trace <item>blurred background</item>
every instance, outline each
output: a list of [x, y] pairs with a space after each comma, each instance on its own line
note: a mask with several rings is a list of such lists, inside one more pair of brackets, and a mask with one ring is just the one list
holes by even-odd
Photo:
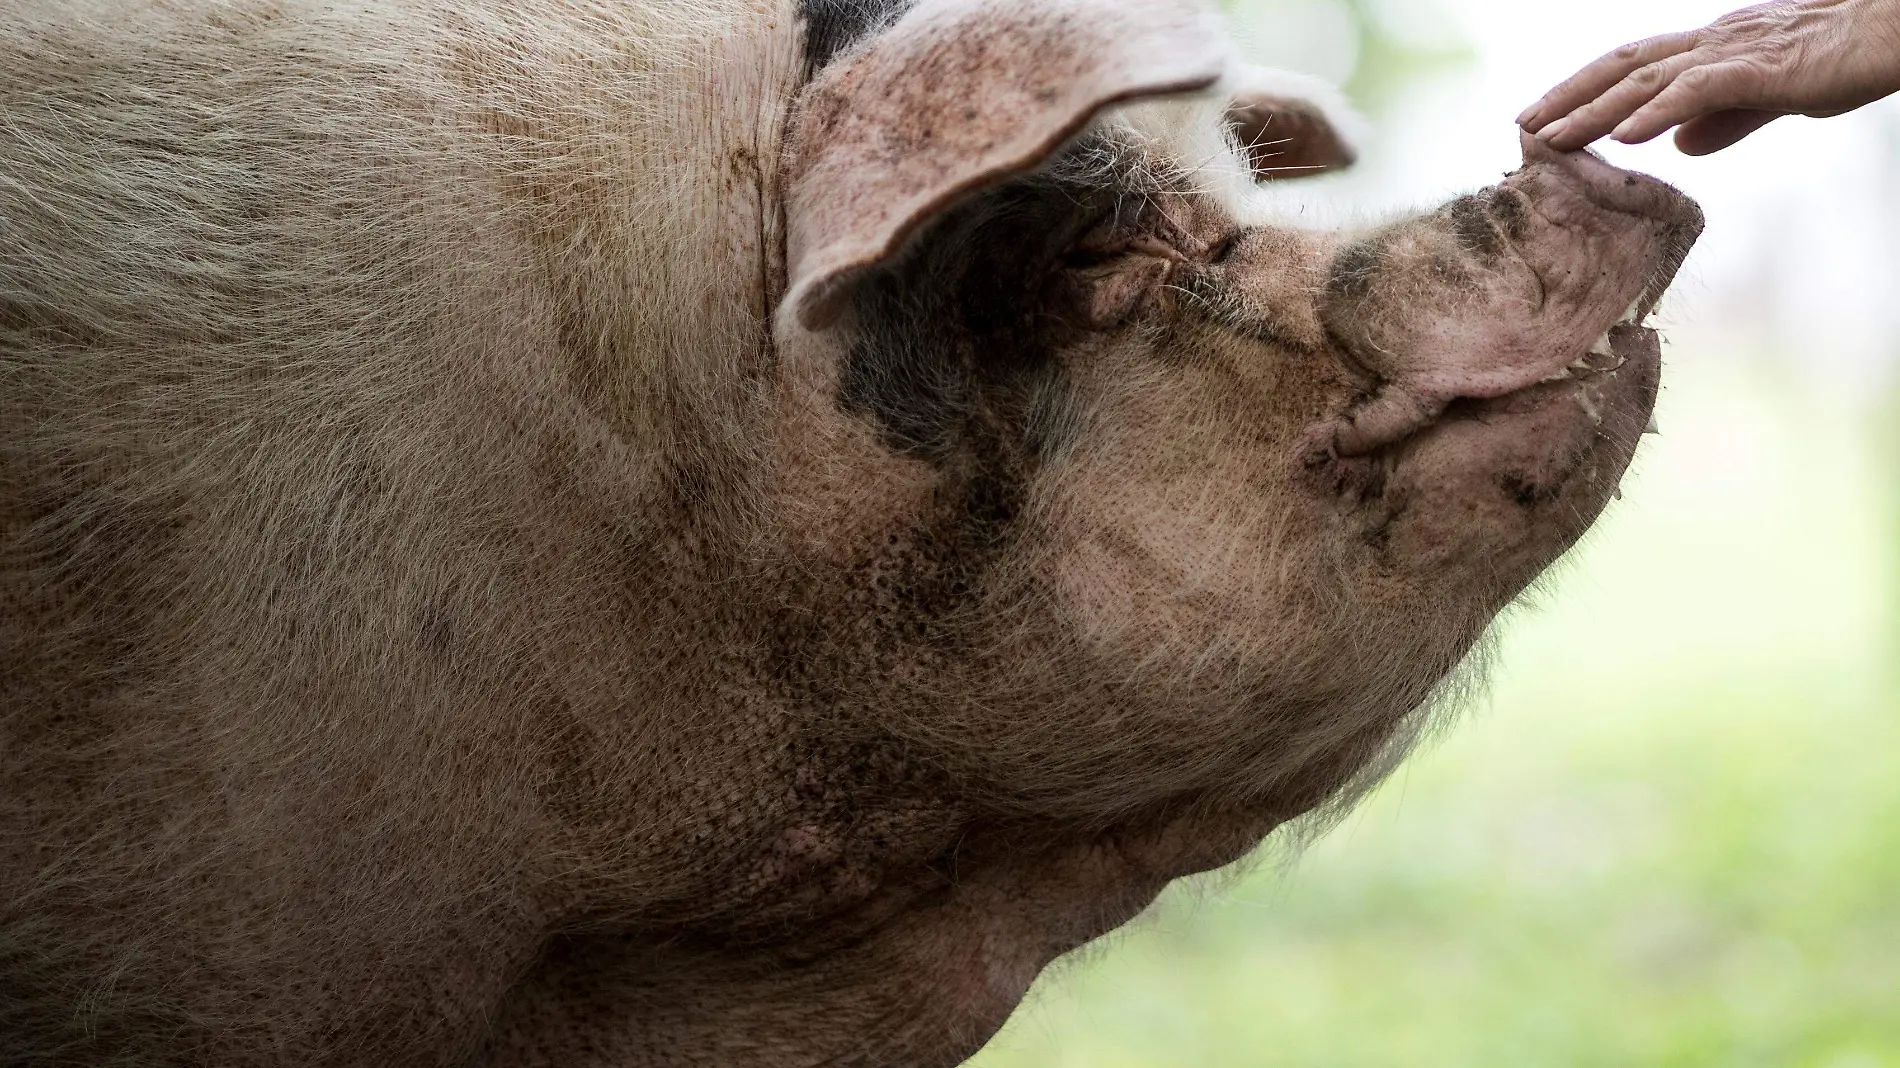
[[[1492, 688], [1353, 815], [1308, 849], [1270, 845], [1246, 871], [1175, 888], [1137, 925], [1053, 967], [1004, 1033], [974, 1063], [981, 1068], [1719, 1066], [1900, 1067], [1900, 507], [1900, 105], [1892, 101], [1838, 120], [1786, 119], [1713, 158], [1685, 159], [1666, 144], [1604, 148], [1613, 162], [1663, 176], [1703, 201], [1711, 225], [1660, 318], [1670, 340], [1659, 423], [1606, 519], [1504, 623]], [[1258, 60], [1342, 81], [1378, 131], [1360, 170], [1288, 191], [1312, 221], [1373, 221], [1488, 184], [1519, 162], [1513, 117], [1557, 80], [1624, 41], [1704, 24], [1737, 3], [1673, 0], [1540, 4], [1511, 0], [1232, 0], [1234, 27]]]

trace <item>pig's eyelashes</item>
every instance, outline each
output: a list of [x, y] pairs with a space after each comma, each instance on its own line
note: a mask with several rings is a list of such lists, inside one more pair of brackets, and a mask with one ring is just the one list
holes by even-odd
[[1216, 265], [1222, 264], [1230, 258], [1240, 243], [1241, 235], [1236, 233], [1222, 239], [1212, 246], [1209, 252], [1208, 263]]

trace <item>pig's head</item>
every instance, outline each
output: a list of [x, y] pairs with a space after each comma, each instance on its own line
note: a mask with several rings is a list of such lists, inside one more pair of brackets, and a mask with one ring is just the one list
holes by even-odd
[[1662, 183], [1525, 140], [1525, 166], [1491, 189], [1368, 233], [1318, 232], [1281, 224], [1259, 179], [1345, 165], [1352, 154], [1327, 105], [1230, 63], [1194, 4], [927, 4], [820, 74], [803, 99], [789, 181], [789, 289], [779, 323], [787, 397], [775, 526], [809, 586], [842, 611], [817, 626], [801, 663], [849, 667], [832, 702], [911, 735], [1003, 805], [1103, 818], [1192, 792], [1320, 800], [1461, 662], [1498, 611], [1574, 543], [1610, 500], [1649, 420], [1660, 374], [1657, 335], [1643, 325], [1701, 228], [1696, 206]]
[[887, 753], [875, 786], [907, 820], [879, 823], [880, 868], [897, 856], [951, 878], [883, 930], [894, 965], [883, 1017], [942, 1018], [940, 1059], [999, 1020], [1048, 958], [1124, 919], [1168, 879], [1233, 860], [1280, 823], [1345, 796], [1383, 768], [1500, 611], [1581, 536], [1610, 500], [1649, 420], [1660, 377], [1658, 338], [1643, 325], [1700, 230], [1698, 209], [1664, 184], [1526, 142], [1524, 167], [1490, 190], [1370, 232], [1319, 232], [1283, 224], [1262, 181], [1347, 165], [1351, 141], [1331, 105], [1231, 63], [1215, 25], [1186, 0], [926, 3], [817, 72], [796, 110], [785, 182], [788, 249], [778, 327], [780, 430], [757, 558], [769, 570], [776, 623], [758, 640], [812, 733]]

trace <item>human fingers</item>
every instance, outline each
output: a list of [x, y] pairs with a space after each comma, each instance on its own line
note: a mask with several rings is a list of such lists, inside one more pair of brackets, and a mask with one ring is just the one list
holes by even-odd
[[1697, 35], [1693, 33], [1676, 33], [1648, 39], [1623, 46], [1599, 58], [1551, 90], [1518, 118], [1519, 125], [1535, 134], [1610, 90], [1634, 72], [1652, 64], [1693, 49], [1697, 44]]
[[1612, 134], [1617, 140], [1629, 144], [1645, 143], [1669, 129], [1703, 116], [1725, 111], [1759, 99], [1764, 73], [1760, 65], [1746, 60], [1731, 60], [1724, 62], [1695, 66], [1676, 77], [1659, 93], [1614, 128]]
[[1592, 143], [1622, 126], [1630, 117], [1667, 90], [1681, 77], [1697, 68], [1705, 59], [1699, 50], [1674, 55], [1636, 70], [1595, 99], [1578, 108], [1567, 117], [1546, 127], [1537, 135], [1559, 151], [1576, 151]]
[[1783, 114], [1779, 112], [1737, 108], [1698, 117], [1683, 124], [1676, 132], [1675, 142], [1679, 150], [1688, 155], [1696, 156], [1707, 155], [1730, 147]]

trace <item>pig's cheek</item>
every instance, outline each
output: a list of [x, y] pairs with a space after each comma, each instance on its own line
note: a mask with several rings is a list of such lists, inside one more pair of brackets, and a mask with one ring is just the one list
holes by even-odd
[[838, 400], [844, 352], [836, 338], [800, 333], [780, 341], [781, 373], [774, 387], [773, 408], [777, 415], [769, 460], [765, 497], [768, 521], [761, 525], [774, 542], [760, 547], [767, 556], [783, 555], [819, 567], [844, 567], [881, 545], [928, 510], [939, 475], [926, 461], [893, 453], [872, 421], [842, 409]]
[[1098, 538], [1075, 539], [1053, 562], [1052, 587], [1059, 616], [1073, 626], [1075, 637], [1088, 649], [1105, 650], [1132, 645], [1144, 615], [1135, 591], [1140, 582], [1134, 562], [1127, 553], [1115, 551]]
[[1193, 551], [1194, 532], [1178, 530], [1166, 504], [1134, 485], [1120, 499], [1087, 510], [1087, 524], [1068, 531], [1061, 550], [1052, 558], [1050, 571], [1061, 614], [1086, 649], [1109, 663], [1154, 645], [1187, 639], [1197, 619], [1179, 599], [1168, 595], [1184, 585], [1179, 565], [1182, 554]]
[[1260, 541], [1261, 524], [1198, 512], [1163, 493], [1133, 488], [1116, 505], [1093, 512], [1091, 525], [1052, 539], [1060, 544], [1047, 559], [1046, 572], [1057, 617], [1063, 620], [1088, 656], [1104, 665], [1121, 666], [1161, 649], [1200, 649], [1235, 641], [1255, 631], [1274, 604], [1270, 570], [1258, 566], [1270, 553]]

